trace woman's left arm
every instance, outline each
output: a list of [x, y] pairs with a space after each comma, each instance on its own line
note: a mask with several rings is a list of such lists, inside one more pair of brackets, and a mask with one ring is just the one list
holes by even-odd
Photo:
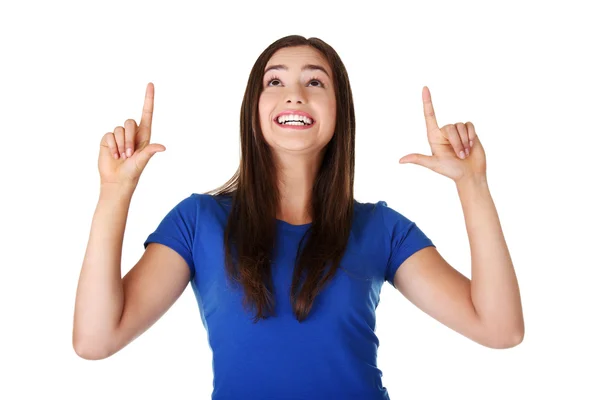
[[411, 163], [425, 167], [453, 180], [457, 188], [465, 220], [471, 252], [471, 280], [467, 278], [445, 261], [434, 246], [430, 246], [414, 253], [398, 268], [394, 278], [394, 286], [419, 308], [454, 330], [482, 344], [496, 348], [512, 347], [520, 343], [524, 336], [524, 322], [519, 287], [509, 252], [502, 231], [498, 215], [488, 187], [485, 152], [472, 122], [449, 124], [439, 129], [429, 89], [424, 86], [422, 96], [428, 141], [432, 152], [431, 156], [413, 153], [400, 158], [400, 164]]
[[512, 261], [501, 227], [500, 221], [485, 176], [464, 179], [456, 184], [463, 212], [470, 246], [471, 258], [471, 298], [476, 311], [483, 324], [500, 337], [512, 337], [511, 343], [520, 343], [524, 335], [524, 322], [519, 287]]

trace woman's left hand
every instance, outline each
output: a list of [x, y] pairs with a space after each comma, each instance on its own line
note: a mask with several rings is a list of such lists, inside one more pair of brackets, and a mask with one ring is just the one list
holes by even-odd
[[457, 184], [464, 179], [477, 178], [485, 178], [486, 172], [486, 160], [485, 153], [473, 126], [472, 122], [451, 124], [445, 126], [440, 129], [437, 123], [429, 89], [425, 85], [422, 94], [428, 141], [432, 152], [432, 156], [427, 156], [420, 154], [408, 154], [400, 159], [399, 163], [411, 163], [423, 166], [451, 179]]

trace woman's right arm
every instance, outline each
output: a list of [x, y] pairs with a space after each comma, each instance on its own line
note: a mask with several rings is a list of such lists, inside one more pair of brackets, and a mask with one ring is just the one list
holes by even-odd
[[187, 263], [179, 254], [169, 247], [156, 243], [149, 244], [138, 263], [121, 279], [121, 261], [122, 246], [125, 226], [131, 196], [127, 189], [111, 188], [102, 188], [99, 201], [93, 218], [91, 230], [77, 289], [74, 317], [73, 334], [73, 347], [77, 354], [84, 359], [95, 360], [106, 358], [120, 350], [144, 332], [162, 316], [182, 294], [190, 279], [190, 272]]
[[[147, 87], [142, 117], [139, 129], [134, 120], [127, 120], [124, 127], [119, 127], [103, 136], [101, 141], [99, 163], [101, 186], [99, 201], [93, 217], [89, 240], [80, 274], [76, 295], [72, 340], [74, 349], [79, 356], [86, 359], [102, 359], [114, 354], [144, 332], [165, 313], [182, 293], [190, 279], [190, 270], [184, 258], [171, 248], [157, 243], [149, 244], [138, 263], [129, 271], [125, 277], [121, 278], [121, 259], [124, 231], [130, 203], [141, 173], [152, 156], [159, 151], [164, 151], [164, 146], [157, 144], [149, 144], [153, 108], [154, 86], [150, 83]], [[133, 149], [128, 154], [126, 148]]]
[[75, 306], [73, 332], [73, 346], [78, 355], [87, 359], [93, 359], [104, 358], [113, 339], [122, 314], [124, 301], [123, 287], [121, 273], [121, 257], [124, 232], [127, 215], [133, 191], [117, 186], [111, 187], [101, 187], [99, 200], [93, 217], [90, 234], [78, 283]]

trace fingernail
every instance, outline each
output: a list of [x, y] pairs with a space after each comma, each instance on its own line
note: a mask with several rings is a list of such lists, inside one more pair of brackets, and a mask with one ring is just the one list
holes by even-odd
[[469, 143], [471, 148], [473, 147], [473, 142], [472, 139]]
[[121, 158], [125, 159], [126, 157], [125, 152], [122, 152], [121, 154]]
[[465, 154], [464, 151], [460, 151], [459, 156], [462, 160], [463, 159], [465, 158]]
[[118, 159], [119, 157], [118, 153], [114, 153], [113, 156], [115, 159]]
[[127, 157], [131, 157], [132, 153], [132, 149], [131, 148], [127, 148]]
[[466, 155], [469, 156], [470, 152], [469, 153], [469, 148], [468, 147], [464, 150], [466, 151]]

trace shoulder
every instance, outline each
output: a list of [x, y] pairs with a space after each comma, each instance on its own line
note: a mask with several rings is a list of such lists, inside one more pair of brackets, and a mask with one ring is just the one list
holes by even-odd
[[381, 201], [379, 206], [383, 225], [392, 242], [395, 247], [402, 247], [404, 251], [423, 247], [433, 245], [432, 241], [418, 225], [415, 221], [391, 207], [387, 206], [387, 202]]
[[381, 217], [383, 225], [391, 232], [398, 229], [402, 230], [408, 228], [411, 224], [415, 223], [405, 215], [394, 208], [389, 206], [386, 201], [380, 201], [377, 203], [379, 214]]
[[206, 211], [210, 211], [214, 209], [224, 209], [231, 205], [231, 198], [226, 196], [219, 196], [203, 193], [195, 193], [195, 192], [180, 201], [175, 207], [180, 210], [189, 213], [196, 213]]
[[382, 200], [372, 203], [367, 202], [363, 203], [355, 201], [355, 215], [358, 220], [370, 220], [371, 224], [378, 225], [383, 228], [387, 233], [392, 234], [394, 230], [399, 230], [406, 229], [414, 222], [403, 214], [388, 205], [387, 201]]
[[200, 215], [205, 212], [204, 210], [211, 207], [212, 201], [208, 195], [192, 193], [189, 195], [179, 200], [173, 205], [170, 206], [168, 212], [165, 217], [165, 221], [174, 221], [180, 224], [190, 225], [191, 224], [195, 225]]

